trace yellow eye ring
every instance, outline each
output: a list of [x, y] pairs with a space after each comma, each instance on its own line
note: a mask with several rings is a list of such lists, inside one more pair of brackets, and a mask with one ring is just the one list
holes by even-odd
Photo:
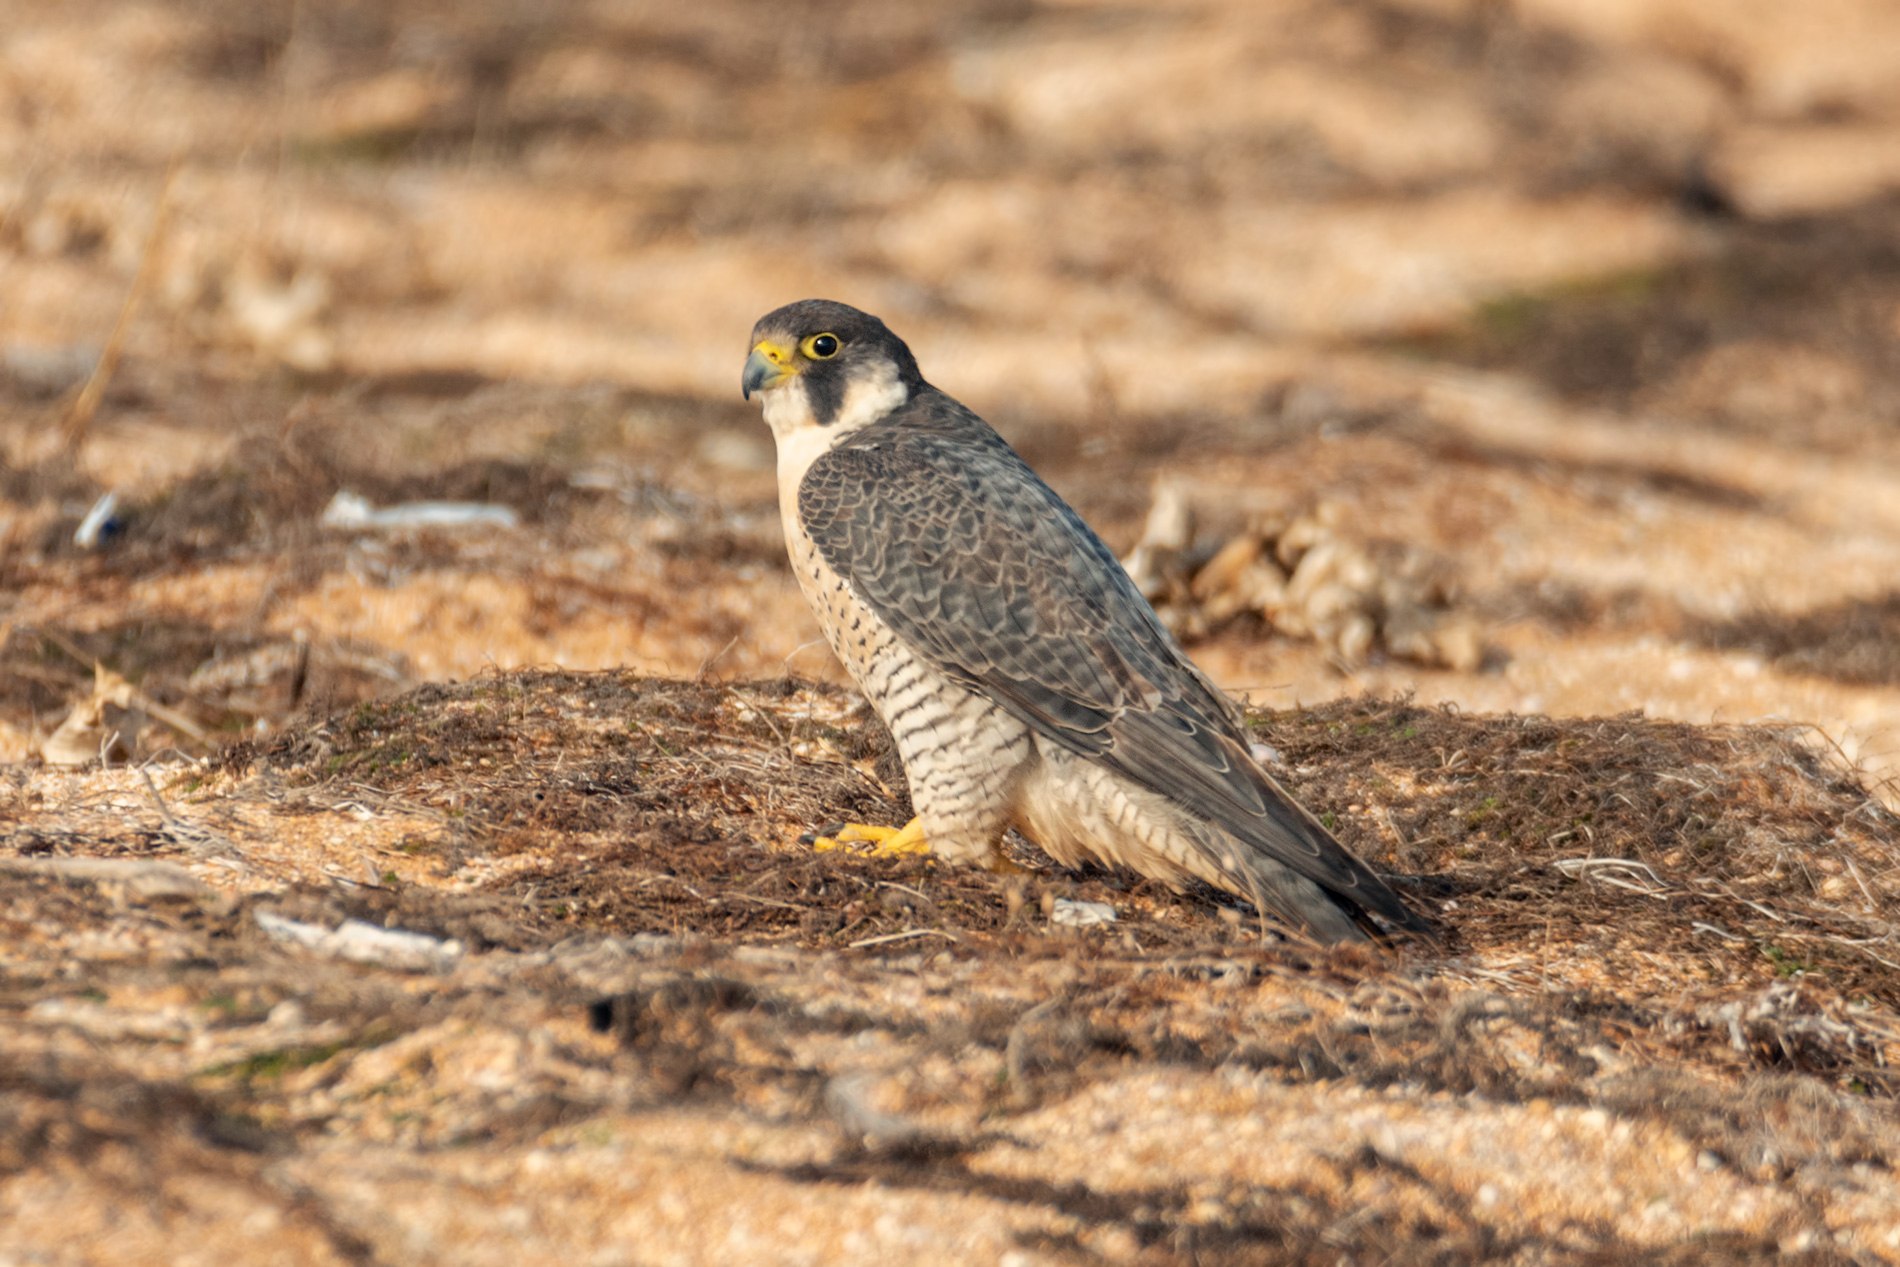
[[814, 360], [826, 360], [836, 356], [842, 347], [842, 342], [834, 333], [825, 332], [808, 337], [801, 342], [800, 350], [808, 358]]

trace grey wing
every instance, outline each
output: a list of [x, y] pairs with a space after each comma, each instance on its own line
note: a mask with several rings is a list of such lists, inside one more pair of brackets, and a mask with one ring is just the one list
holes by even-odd
[[943, 396], [910, 405], [933, 410], [936, 425], [869, 428], [814, 461], [799, 489], [799, 516], [822, 555], [896, 633], [946, 675], [984, 694], [1043, 734], [1171, 800], [1358, 907], [1408, 929], [1428, 927], [1253, 762], [1231, 706], [1186, 659], [1106, 545], [980, 420]]

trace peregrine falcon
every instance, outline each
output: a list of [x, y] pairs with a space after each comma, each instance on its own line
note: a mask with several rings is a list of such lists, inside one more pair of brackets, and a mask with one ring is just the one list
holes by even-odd
[[779, 308], [756, 323], [742, 377], [743, 394], [763, 393], [763, 415], [775, 438], [781, 514], [793, 570], [832, 647], [889, 728], [906, 769], [917, 817], [901, 831], [862, 829], [858, 838], [885, 838], [885, 848], [923, 847], [946, 860], [1002, 865], [1001, 840], [1013, 825], [1063, 866], [1089, 859], [1138, 871], [1179, 891], [1193, 878], [1220, 887], [1320, 941], [1360, 940], [1370, 931], [1431, 929], [1257, 764], [1236, 708], [1185, 656], [1104, 543], [983, 419], [925, 380], [910, 349], [877, 318], [841, 303], [809, 299]]

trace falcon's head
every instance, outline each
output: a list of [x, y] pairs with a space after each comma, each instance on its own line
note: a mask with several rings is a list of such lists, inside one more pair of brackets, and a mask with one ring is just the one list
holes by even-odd
[[752, 346], [742, 377], [742, 389], [748, 400], [754, 391], [764, 393], [763, 410], [766, 422], [780, 439], [805, 428], [821, 428], [837, 437], [882, 418], [906, 403], [923, 382], [911, 350], [876, 317], [844, 304], [826, 300], [801, 300], [771, 312], [757, 322], [751, 334]]

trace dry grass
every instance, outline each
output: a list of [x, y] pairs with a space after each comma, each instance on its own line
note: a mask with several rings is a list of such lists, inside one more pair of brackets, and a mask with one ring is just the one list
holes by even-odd
[[[1880, 1190], [1900, 1144], [1890, 1071], [1900, 1033], [1887, 950], [1896, 824], [1842, 768], [1789, 731], [1487, 717], [1368, 699], [1255, 719], [1300, 794], [1447, 925], [1445, 946], [1323, 951], [1268, 940], [1209, 893], [1179, 899], [1121, 875], [1040, 872], [1026, 883], [934, 864], [812, 853], [796, 836], [837, 816], [900, 818], [887, 739], [851, 696], [792, 680], [725, 686], [602, 674], [530, 672], [420, 688], [229, 750], [216, 777], [167, 790], [168, 814], [66, 815], [84, 835], [59, 834], [57, 812], [0, 835], [23, 869], [0, 873], [13, 940], [8, 1008], [38, 1021], [17, 1040], [7, 1104], [12, 1174], [99, 1167], [136, 1192], [234, 1185], [330, 1254], [365, 1262], [384, 1233], [342, 1216], [338, 1188], [284, 1177], [340, 1139], [481, 1142], [493, 1155], [659, 1112], [775, 1123], [801, 1144], [732, 1152], [723, 1183], [931, 1193], [1036, 1216], [1041, 1251], [1085, 1260], [1111, 1231], [1155, 1262], [1320, 1262], [1339, 1252], [1416, 1261], [1610, 1262], [1635, 1252], [1760, 1262], [1826, 1233], [1875, 1237], [1838, 1203]], [[1105, 1090], [1149, 1078], [1194, 1080], [1203, 1095], [1371, 1096], [1397, 1117], [1443, 1104], [1655, 1134], [1698, 1172], [1779, 1193], [1769, 1224], [1742, 1219], [1675, 1242], [1580, 1213], [1505, 1217], [1458, 1173], [1381, 1138], [1326, 1154], [1306, 1181], [1102, 1186], [1073, 1168], [1052, 1130]], [[447, 939], [441, 968], [317, 958], [272, 939], [280, 921], [333, 930], [352, 920]], [[407, 870], [287, 885], [256, 842], [296, 828], [314, 841], [357, 820], [359, 845]], [[32, 864], [76, 849], [109, 858], [174, 859], [221, 890], [149, 896]], [[507, 1078], [413, 1079], [463, 1064], [523, 1023], [550, 1036], [511, 1055]], [[1082, 933], [1049, 922], [1047, 902], [1069, 895], [1114, 905], [1117, 923]]]

